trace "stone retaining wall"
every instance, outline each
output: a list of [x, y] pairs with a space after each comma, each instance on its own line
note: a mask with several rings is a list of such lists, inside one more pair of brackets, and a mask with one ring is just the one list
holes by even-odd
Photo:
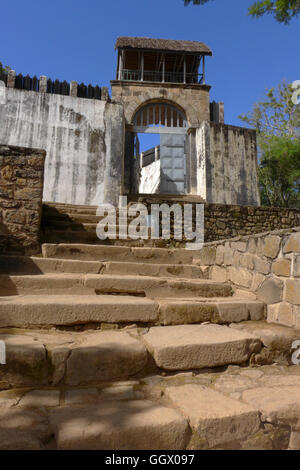
[[[199, 197], [192, 195], [187, 195], [168, 198], [168, 195], [145, 195], [141, 194], [137, 196], [130, 195], [130, 201], [138, 202], [147, 206], [148, 212], [151, 215], [151, 204], [167, 204], [171, 207], [174, 204], [180, 204], [182, 208], [182, 214], [184, 210], [184, 204], [193, 204], [193, 228], [195, 231], [196, 225], [196, 204], [204, 204], [204, 239], [205, 243], [219, 240], [223, 241], [238, 236], [252, 235], [279, 229], [289, 229], [295, 227], [300, 227], [300, 210], [279, 207], [257, 206], [249, 206], [222, 204], [205, 203]], [[173, 220], [173, 213], [171, 213], [171, 220]], [[178, 242], [178, 247], [183, 244]]]
[[300, 227], [288, 230], [281, 230], [253, 235], [237, 237], [233, 239], [205, 244], [200, 252], [195, 253], [195, 261], [203, 265], [210, 265], [210, 277], [214, 280], [223, 282], [229, 281], [238, 289], [248, 291], [246, 295], [254, 295], [260, 300], [267, 304], [268, 321], [300, 329]]
[[15, 252], [24, 254], [32, 254], [40, 251], [39, 244], [39, 235], [42, 205], [43, 182], [44, 176], [44, 162], [46, 154], [45, 150], [0, 145], [0, 252]]
[[300, 210], [283, 208], [262, 206], [258, 207], [254, 206], [225, 205], [221, 204], [205, 204], [205, 241], [208, 242], [218, 240], [222, 240], [242, 235], [248, 235], [270, 231], [278, 229], [285, 229], [300, 226]]

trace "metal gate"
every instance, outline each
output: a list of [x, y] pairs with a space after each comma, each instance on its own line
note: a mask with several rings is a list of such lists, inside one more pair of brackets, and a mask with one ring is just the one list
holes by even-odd
[[186, 160], [185, 149], [185, 135], [179, 134], [160, 134], [160, 153], [161, 169], [160, 192], [164, 194], [185, 194], [185, 164]]

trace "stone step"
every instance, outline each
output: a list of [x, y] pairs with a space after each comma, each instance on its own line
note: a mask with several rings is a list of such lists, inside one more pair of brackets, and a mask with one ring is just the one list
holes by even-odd
[[65, 210], [69, 210], [73, 211], [78, 210], [96, 211], [98, 207], [98, 206], [91, 205], [87, 205], [69, 204], [65, 203], [47, 202], [43, 202], [43, 209], [48, 209], [48, 208], [52, 209]]
[[131, 296], [105, 295], [98, 296], [94, 295], [27, 295], [23, 296], [0, 297], [0, 327], [24, 327], [26, 328], [77, 325], [109, 323], [117, 324], [140, 323], [152, 324], [158, 322], [158, 312], [159, 308], [158, 303], [149, 299]]
[[[43, 242], [50, 243], [57, 243], [92, 244], [99, 244], [103, 245], [108, 242], [105, 240], [100, 240], [97, 236], [96, 232], [88, 232], [82, 229], [80, 230], [62, 230], [48, 229], [48, 228], [41, 233], [41, 238]], [[111, 245], [114, 241], [108, 240]]]
[[105, 262], [103, 273], [108, 274], [123, 274], [147, 276], [155, 276], [162, 277], [179, 278], [202, 279], [208, 279], [208, 272], [209, 268], [206, 267], [196, 266], [189, 264], [163, 264], [155, 263], [151, 264], [149, 263], [119, 262], [115, 262]]
[[187, 325], [156, 327], [151, 328], [150, 331], [142, 336], [142, 340], [153, 357], [157, 366], [162, 369], [167, 370], [189, 370], [213, 367], [224, 366], [230, 364], [240, 364], [248, 362], [251, 355], [260, 351], [262, 347], [261, 341], [255, 336], [248, 333], [230, 328], [226, 326], [207, 324], [199, 325]]
[[150, 248], [163, 248], [168, 249], [173, 246], [177, 248], [185, 248], [186, 244], [184, 240], [180, 241], [174, 240], [172, 234], [168, 240], [160, 239], [151, 239], [151, 236], [147, 239], [140, 239], [136, 240], [131, 238], [123, 239], [119, 239], [118, 237], [111, 239], [100, 240], [95, 233], [83, 231], [74, 231], [70, 230], [66, 231], [58, 230], [59, 231], [51, 230], [47, 230], [41, 233], [41, 242], [49, 244], [83, 244], [90, 245], [131, 247]]
[[41, 294], [78, 294], [85, 294], [89, 295], [94, 294], [109, 294], [138, 295], [150, 298], [179, 297], [183, 298], [200, 297], [224, 297], [232, 295], [232, 289], [229, 284], [200, 279], [195, 280], [181, 279], [166, 279], [157, 277], [143, 276], [116, 275], [98, 274], [70, 274], [50, 273], [52, 274], [32, 275], [0, 275], [0, 295], [5, 296], [14, 295]]
[[32, 274], [55, 273], [81, 273], [86, 274], [90, 273], [99, 274], [100, 272], [104, 274], [122, 274], [148, 276], [177, 278], [208, 279], [208, 267], [204, 267], [186, 264], [160, 264], [120, 262], [81, 261], [74, 259], [64, 259], [18, 256], [0, 255], [0, 274]]
[[[105, 221], [112, 223], [116, 221], [118, 224], [119, 220], [119, 214], [120, 213], [116, 212], [116, 217], [109, 215], [97, 215], [96, 212], [91, 213], [89, 212], [85, 213], [81, 211], [79, 212], [73, 212], [55, 211], [52, 210], [48, 211], [43, 211], [43, 218], [46, 225], [50, 222], [55, 221], [60, 222], [67, 221], [72, 222], [93, 223], [97, 223], [105, 218]], [[136, 218], [136, 216], [127, 215], [125, 219], [122, 214], [119, 222], [125, 222], [126, 220], [129, 222]]]
[[55, 385], [59, 383], [74, 386], [102, 382], [127, 379], [139, 373], [145, 374], [148, 362], [148, 355], [145, 346], [135, 338], [131, 337], [127, 332], [115, 331], [86, 331], [81, 333], [52, 331], [47, 332], [37, 331], [20, 332], [16, 329], [13, 335], [11, 331], [0, 330], [0, 339], [6, 342], [6, 367], [1, 369], [1, 382], [5, 381], [10, 386], [43, 385], [50, 384]]
[[167, 299], [152, 300], [140, 297], [120, 295], [75, 295], [33, 295], [0, 297], [0, 327], [20, 327], [31, 328], [40, 326], [48, 328], [56, 325], [61, 326], [91, 325], [97, 327], [103, 323], [112, 324], [113, 327], [123, 326], [127, 324], [168, 325], [193, 324], [208, 322], [223, 324], [263, 320], [265, 316], [265, 307], [263, 303], [257, 301], [241, 300], [228, 298]]
[[44, 231], [52, 230], [57, 231], [65, 230], [74, 231], [91, 231], [96, 232], [97, 224], [98, 223], [83, 223], [72, 220], [71, 220], [70, 220], [48, 219], [46, 227], [44, 227]]
[[44, 243], [42, 246], [42, 253], [45, 258], [73, 259], [89, 261], [114, 261], [123, 262], [171, 264], [193, 264], [193, 251], [182, 249], [151, 248], [122, 246], [88, 245], [84, 244], [68, 243], [54, 244]]
[[[274, 365], [256, 368], [233, 366], [224, 371], [209, 371], [155, 374], [120, 382], [99, 382], [89, 386], [75, 386], [62, 385], [13, 389], [0, 392], [0, 450], [62, 449], [71, 450], [181, 450], [192, 451], [208, 449], [241, 450], [300, 450], [300, 409], [300, 368]], [[116, 453], [111, 464], [122, 463], [121, 456]]]
[[235, 400], [207, 387], [196, 384], [186, 384], [188, 385], [166, 387], [165, 394], [175, 408], [179, 410], [188, 420], [195, 435], [205, 442], [208, 448], [213, 448], [226, 443], [241, 441], [257, 433], [260, 427], [260, 420], [258, 408]]
[[0, 383], [6, 387], [16, 387], [53, 384], [58, 385], [81, 386], [89, 384], [129, 379], [136, 376], [143, 377], [150, 371], [154, 372], [160, 369], [167, 371], [180, 371], [219, 367], [231, 364], [246, 364], [253, 353], [258, 354], [263, 347], [259, 337], [235, 330], [227, 326], [204, 324], [166, 327], [153, 327], [148, 330], [129, 329], [117, 330], [88, 330], [80, 332], [73, 331], [8, 329], [0, 328], [0, 340], [6, 343], [6, 365], [0, 369]]
[[[170, 240], [159, 240], [149, 238], [148, 240], [142, 239], [135, 240], [130, 238], [124, 240], [118, 238], [102, 240], [98, 238], [96, 233], [82, 230], [54, 230], [48, 229], [41, 233], [41, 237], [42, 243], [61, 244], [83, 244], [107, 246], [107, 245], [112, 246], [139, 247], [166, 247], [170, 244]], [[175, 241], [176, 246], [185, 246], [185, 241]]]
[[[64, 450], [133, 450], [170, 450], [185, 449], [191, 436], [187, 420], [177, 410], [146, 400], [133, 400], [126, 402], [105, 402], [97, 406], [82, 407], [75, 409], [67, 407], [52, 411], [50, 418], [51, 426], [55, 433], [57, 444], [57, 449]], [[75, 423], [89, 422], [88, 429]]]
[[45, 258], [41, 257], [12, 256], [10, 255], [0, 255], [0, 274], [34, 274], [57, 273], [81, 273], [85, 274], [92, 273], [96, 274], [100, 273], [104, 265], [103, 263], [96, 261], [84, 261], [68, 259]]
[[[261, 302], [254, 300], [241, 300], [237, 298], [228, 298], [176, 299], [159, 299], [159, 323], [163, 325], [171, 325], [194, 324], [209, 322], [218, 324], [249, 323], [259, 323], [266, 318], [266, 306]], [[258, 327], [254, 334], [258, 336]]]
[[[81, 232], [90, 232], [96, 235], [96, 231], [98, 223], [94, 223], [86, 222], [80, 223], [76, 221], [52, 220], [47, 223], [46, 234], [53, 231], [58, 232], [64, 231]], [[121, 233], [126, 233], [126, 229], [128, 228], [128, 225], [122, 225], [117, 223], [115, 231], [118, 235], [121, 230]], [[146, 230], [150, 231], [152, 229], [145, 225], [139, 229], [142, 231]]]
[[[63, 226], [64, 223], [67, 224], [75, 223], [80, 224], [91, 223], [96, 224], [101, 221], [104, 217], [91, 214], [64, 213], [60, 212], [57, 214], [43, 214], [43, 221], [47, 228], [50, 226]], [[114, 222], [113, 218], [110, 222]]]

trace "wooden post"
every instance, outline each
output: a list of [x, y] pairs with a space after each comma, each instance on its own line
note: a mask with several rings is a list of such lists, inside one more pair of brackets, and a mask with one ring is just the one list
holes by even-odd
[[120, 80], [120, 52], [118, 48], [117, 68], [116, 80]]
[[183, 71], [183, 81], [186, 85], [186, 55], [184, 55]]
[[165, 81], [165, 54], [163, 54], [162, 70], [162, 83], [166, 82]]
[[123, 65], [124, 55], [124, 51], [122, 48], [120, 55], [119, 60], [120, 58], [119, 63], [119, 80], [122, 80], [123, 78]]
[[141, 81], [144, 81], [144, 53], [142, 50], [141, 55]]

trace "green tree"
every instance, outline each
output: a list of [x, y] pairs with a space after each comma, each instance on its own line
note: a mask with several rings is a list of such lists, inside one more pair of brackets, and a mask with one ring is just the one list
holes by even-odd
[[[266, 14], [270, 14], [280, 23], [288, 24], [293, 17], [297, 17], [300, 12], [300, 0], [261, 0], [253, 3], [248, 9], [248, 14], [254, 18], [258, 18]], [[186, 6], [192, 3], [195, 5], [202, 5], [212, 0], [184, 0], [184, 3]]]
[[257, 132], [257, 139], [259, 151], [259, 179], [262, 204], [275, 206], [296, 207], [300, 207], [300, 106], [294, 103], [292, 99], [294, 91], [291, 85], [284, 80], [278, 85], [277, 89], [273, 88], [267, 90], [265, 98], [263, 101], [255, 103], [251, 111], [247, 114], [244, 114], [238, 117], [250, 126], [255, 128]]
[[7, 73], [10, 69], [10, 67], [8, 66], [3, 66], [2, 62], [0, 62], [0, 75], [4, 74], [2, 73]]
[[274, 136], [263, 151], [263, 157], [259, 166], [259, 180], [261, 196], [261, 204], [266, 205], [295, 208], [300, 208], [300, 140], [293, 140], [288, 137], [280, 137]]
[[282, 80], [276, 89], [274, 87], [266, 91], [265, 98], [263, 101], [254, 104], [251, 112], [239, 116], [240, 119], [256, 129], [258, 133], [259, 144], [262, 144], [266, 140], [273, 136], [285, 136], [287, 135], [292, 138], [300, 138], [300, 106], [294, 103], [292, 99], [294, 92], [293, 86], [285, 80]]

